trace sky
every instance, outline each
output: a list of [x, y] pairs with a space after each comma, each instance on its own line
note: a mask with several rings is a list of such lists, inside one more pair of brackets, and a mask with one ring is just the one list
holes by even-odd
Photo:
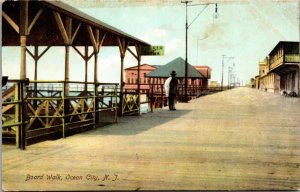
[[[218, 0], [218, 19], [214, 18], [215, 4], [188, 7], [188, 22], [190, 26], [188, 30], [188, 62], [193, 65], [205, 65], [212, 68], [212, 76], [211, 80], [221, 82], [222, 66], [222, 55], [229, 57], [234, 57], [234, 59], [224, 59], [224, 85], [228, 83], [228, 67], [234, 65], [234, 71], [240, 82], [244, 83], [258, 74], [258, 62], [266, 57], [279, 41], [299, 41], [299, 27], [298, 4], [297, 0], [285, 1], [272, 1], [268, 0], [262, 1], [253, 0], [245, 1], [224, 1]], [[143, 56], [141, 64], [163, 65], [178, 57], [185, 58], [185, 5], [178, 0], [158, 1], [139, 0], [103, 1], [65, 1], [80, 10], [104, 22], [153, 45], [163, 45], [165, 49], [165, 56]], [[64, 48], [52, 48], [39, 60], [38, 73], [38, 80], [64, 80]], [[118, 47], [102, 47], [99, 54], [98, 77], [99, 82], [120, 82], [120, 56]], [[20, 49], [2, 47], [2, 75], [7, 75], [11, 78], [15, 79], [19, 78]], [[76, 52], [71, 49], [70, 69], [70, 81], [84, 81], [84, 62]], [[34, 68], [33, 59], [27, 54], [27, 77], [33, 80]], [[137, 65], [137, 62], [128, 51], [125, 57], [125, 68]], [[93, 59], [90, 59], [88, 70], [88, 81], [93, 81]], [[193, 4], [213, 1], [198, 1], [194, 0]], [[202, 12], [196, 20], [191, 24], [200, 11]]]

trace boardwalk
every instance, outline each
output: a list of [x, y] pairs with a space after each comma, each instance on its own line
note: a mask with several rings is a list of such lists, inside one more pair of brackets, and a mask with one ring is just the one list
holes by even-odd
[[[48, 141], [29, 146], [26, 151], [19, 150], [12, 146], [3, 146], [3, 174], [3, 190], [98, 190], [125, 189], [129, 190], [162, 189], [262, 189], [300, 189], [300, 98], [287, 98], [246, 88], [240, 88], [200, 98], [189, 103], [181, 103], [177, 105], [177, 111], [170, 111], [163, 109], [137, 117], [127, 117], [119, 119], [118, 123], [63, 139]], [[54, 177], [50, 180], [51, 173]]]

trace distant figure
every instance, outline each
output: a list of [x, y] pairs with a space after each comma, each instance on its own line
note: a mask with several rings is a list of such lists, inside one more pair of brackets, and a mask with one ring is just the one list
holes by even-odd
[[172, 71], [170, 75], [172, 76], [168, 78], [165, 83], [164, 86], [166, 93], [167, 98], [168, 96], [168, 100], [169, 110], [176, 110], [175, 105], [175, 99], [177, 95], [178, 91], [178, 81], [176, 77], [176, 72], [174, 71]]

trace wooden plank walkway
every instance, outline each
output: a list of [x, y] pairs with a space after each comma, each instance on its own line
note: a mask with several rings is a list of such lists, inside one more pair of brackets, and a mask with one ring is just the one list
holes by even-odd
[[300, 188], [300, 98], [288, 98], [247, 88], [238, 88], [193, 100], [189, 103], [179, 103], [176, 111], [169, 111], [165, 108], [139, 117], [127, 117], [119, 119], [118, 123], [63, 139], [48, 141], [29, 146], [26, 151], [21, 151], [12, 146], [2, 146], [2, 190], [111, 190], [182, 189], [265, 190], [271, 189], [284, 190], [296, 190]]

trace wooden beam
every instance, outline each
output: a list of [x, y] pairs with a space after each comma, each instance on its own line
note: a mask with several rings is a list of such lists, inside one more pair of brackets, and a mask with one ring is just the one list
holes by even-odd
[[98, 52], [98, 48], [96, 40], [94, 36], [93, 30], [92, 30], [91, 26], [87, 25], [87, 30], [91, 41], [94, 48], [94, 52]]
[[138, 59], [142, 58], [141, 57], [141, 46], [139, 44], [135, 43], [135, 47]]
[[90, 60], [94, 54], [93, 52], [89, 57], [88, 55], [88, 60]]
[[96, 28], [95, 33], [95, 38], [97, 47], [99, 47], [100, 42], [99, 37], [99, 29]]
[[66, 32], [68, 37], [68, 40], [71, 45], [72, 41], [71, 43], [72, 35], [72, 18], [71, 18], [67, 16], [65, 19], [66, 24], [65, 25]]
[[72, 42], [73, 42], [80, 28], [82, 23], [79, 23], [79, 24], [76, 29], [72, 36], [71, 41]]
[[95, 83], [98, 82], [98, 52], [94, 52], [94, 81]]
[[64, 26], [61, 18], [59, 13], [55, 11], [53, 11], [53, 14], [57, 24], [61, 33], [64, 43], [67, 45], [69, 44], [69, 40], [66, 30]]
[[133, 51], [129, 48], [126, 49], [138, 60], [138, 57], [135, 53], [134, 55]]
[[45, 50], [39, 55], [35, 53], [34, 55], [27, 47], [26, 50], [29, 54], [34, 60], [39, 60], [51, 47], [52, 46], [47, 46]]
[[99, 52], [102, 45], [106, 37], [106, 34], [108, 33], [104, 33], [103, 38], [102, 36], [101, 40], [98, 45], [98, 52]]
[[35, 16], [31, 23], [30, 24], [28, 28], [28, 32], [29, 34], [31, 30], [34, 25], [35, 24], [37, 20], [40, 16], [44, 10], [44, 8], [41, 8]]
[[15, 31], [19, 34], [19, 27], [7, 14], [3, 11], [2, 10], [2, 15], [4, 19], [8, 22]]
[[47, 47], [38, 57], [39, 60], [51, 47], [52, 46], [47, 46]]
[[[140, 70], [141, 60], [141, 56], [140, 52], [141, 54], [140, 46], [137, 44], [135, 44], [136, 51], [137, 55], [138, 65], [138, 83], [137, 87], [138, 95], [138, 115], [140, 115], [140, 107], [141, 109], [140, 103], [141, 99], [140, 96], [141, 98], [140, 93], [140, 83], [141, 85], [140, 78], [141, 80], [140, 75]], [[162, 106], [163, 104], [163, 96], [162, 98]]]
[[30, 2], [26, 1], [20, 1], [20, 18], [19, 29], [19, 33], [21, 36], [25, 36], [28, 35], [28, 3]]
[[81, 53], [75, 46], [72, 46], [77, 53], [85, 60], [86, 58], [86, 56]]
[[86, 46], [85, 47], [84, 51], [85, 63], [85, 80], [84, 91], [87, 92], [87, 88], [88, 74], [88, 62], [89, 58], [88, 60], [88, 54], [89, 50], [87, 49], [90, 47]]
[[35, 57], [30, 51], [27, 47], [26, 50], [33, 59], [35, 59]]
[[107, 33], [104, 33], [104, 34], [100, 42], [100, 45], [101, 47], [106, 37]]
[[121, 58], [122, 56], [124, 51], [123, 50], [122, 42], [120, 38], [119, 37], [117, 38], [118, 46], [121, 54]]
[[121, 55], [121, 57], [125, 57], [125, 55], [129, 42], [128, 43], [125, 39], [121, 39], [118, 37], [117, 39]]
[[[38, 46], [35, 46], [34, 49], [34, 58], [35, 62], [34, 75], [34, 80], [37, 80], [37, 73], [38, 61], [40, 57], [39, 58], [38, 51]], [[36, 92], [35, 93], [35, 98], [36, 96]], [[34, 90], [36, 91], [36, 89]], [[36, 86], [36, 83], [35, 84]]]
[[66, 53], [65, 54], [65, 77], [64, 82], [65, 80], [65, 85], [64, 92], [65, 96], [68, 96], [69, 94], [69, 83], [68, 83], [70, 79], [69, 76], [70, 72], [69, 70], [69, 66], [70, 50], [70, 46], [66, 45], [68, 46], [65, 46]]
[[23, 36], [24, 35], [20, 36], [20, 41], [21, 55], [20, 70], [20, 78], [21, 80], [25, 80], [26, 78], [26, 37], [25, 35]]

